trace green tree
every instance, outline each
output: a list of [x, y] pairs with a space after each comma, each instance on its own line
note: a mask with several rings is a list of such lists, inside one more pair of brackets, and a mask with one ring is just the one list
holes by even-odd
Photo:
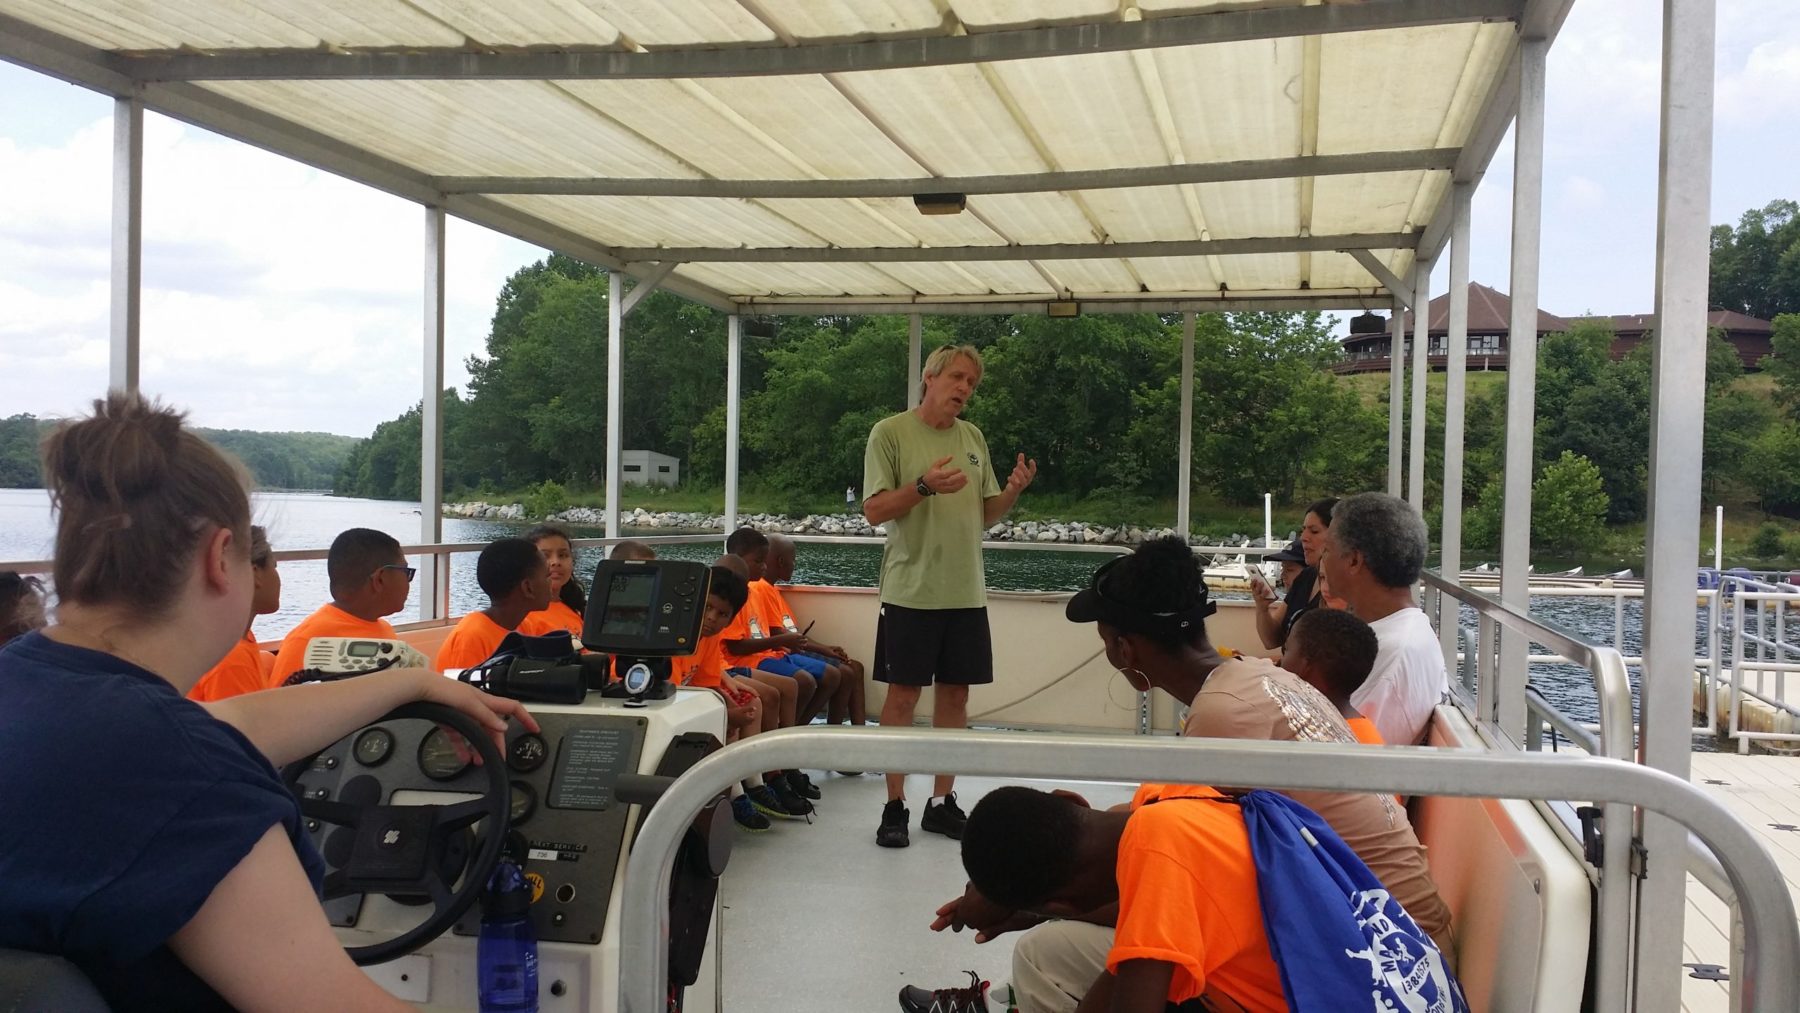
[[1723, 224], [1712, 228], [1709, 299], [1712, 304], [1769, 320], [1779, 314], [1800, 312], [1800, 204], [1792, 200], [1776, 200], [1761, 208], [1744, 212], [1736, 229]]
[[0, 488], [37, 488], [43, 485], [39, 450], [43, 423], [31, 414], [17, 414], [0, 420]]
[[1800, 422], [1784, 419], [1767, 428], [1753, 445], [1745, 472], [1764, 512], [1788, 516], [1800, 516]]
[[1532, 488], [1532, 544], [1550, 549], [1569, 550], [1591, 547], [1604, 535], [1609, 502], [1599, 469], [1584, 457], [1564, 450], [1558, 459], [1545, 467]]
[[[1036, 459], [1040, 468], [1037, 484], [1047, 492], [1085, 493], [1100, 488], [1133, 489], [1150, 477], [1142, 457], [1119, 453], [1131, 430], [1135, 392], [1179, 370], [1178, 338], [1156, 315], [1096, 315], [1065, 319], [1023, 315], [983, 353], [985, 370], [978, 394], [971, 401], [967, 416], [982, 428], [1002, 481], [1017, 453]], [[1164, 436], [1162, 456], [1172, 463], [1176, 434], [1172, 426]]]
[[1775, 396], [1791, 417], [1800, 418], [1800, 312], [1777, 315], [1772, 321], [1771, 353], [1760, 361], [1760, 367], [1775, 381]]

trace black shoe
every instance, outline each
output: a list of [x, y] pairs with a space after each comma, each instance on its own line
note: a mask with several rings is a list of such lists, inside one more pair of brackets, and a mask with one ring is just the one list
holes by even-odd
[[816, 809], [810, 801], [796, 793], [783, 778], [778, 777], [765, 783], [787, 811], [795, 817], [809, 817]]
[[747, 788], [743, 797], [747, 798], [756, 811], [766, 816], [781, 819], [802, 819], [803, 815], [789, 809], [781, 797], [766, 784]]
[[906, 986], [899, 992], [899, 1004], [903, 1013], [990, 1013], [984, 997], [988, 983], [981, 980], [975, 972], [970, 971], [971, 985], [967, 987], [929, 990], [914, 986]]
[[903, 848], [909, 846], [909, 811], [905, 808], [903, 800], [895, 799], [886, 803], [876, 835], [876, 841], [879, 846], [890, 848]]
[[785, 781], [795, 794], [810, 800], [819, 800], [823, 797], [821, 791], [811, 782], [809, 777], [797, 769], [792, 769], [785, 772]]
[[921, 828], [926, 831], [941, 834], [955, 840], [961, 840], [968, 816], [957, 806], [955, 792], [946, 794], [943, 802], [934, 804], [928, 800], [921, 821]]

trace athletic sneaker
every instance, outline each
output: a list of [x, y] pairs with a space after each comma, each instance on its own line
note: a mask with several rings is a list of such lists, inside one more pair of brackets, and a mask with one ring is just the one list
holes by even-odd
[[785, 778], [779, 776], [772, 779], [765, 779], [768, 788], [789, 813], [797, 817], [809, 817], [816, 810], [811, 801], [798, 794], [788, 783]]
[[818, 800], [822, 798], [822, 793], [811, 781], [809, 777], [802, 771], [797, 769], [792, 769], [785, 772], [784, 778], [789, 786], [797, 795], [810, 800]]
[[903, 800], [896, 799], [886, 802], [876, 836], [876, 841], [879, 846], [890, 848], [901, 848], [909, 846], [909, 811], [905, 808]]
[[804, 816], [788, 808], [781, 797], [766, 784], [747, 788], [743, 797], [761, 814], [778, 819], [800, 819]]
[[969, 971], [971, 983], [968, 987], [928, 990], [915, 986], [906, 986], [899, 992], [899, 1004], [903, 1013], [990, 1013], [984, 995], [989, 983], [982, 981], [975, 972]]
[[770, 821], [761, 813], [757, 811], [750, 799], [746, 796], [738, 796], [731, 799], [731, 806], [735, 822], [746, 831], [757, 833], [768, 831], [771, 826]]
[[935, 804], [928, 800], [921, 821], [921, 828], [926, 831], [941, 834], [955, 840], [960, 840], [967, 822], [967, 816], [956, 803], [956, 794], [952, 792], [944, 796], [943, 802]]

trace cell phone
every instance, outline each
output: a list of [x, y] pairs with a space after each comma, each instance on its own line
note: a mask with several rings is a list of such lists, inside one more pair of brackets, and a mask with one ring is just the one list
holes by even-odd
[[801, 635], [804, 636], [808, 635], [816, 622], [816, 620], [809, 622], [807, 626], [801, 631]]
[[1260, 572], [1255, 569], [1250, 569], [1249, 574], [1249, 580], [1253, 587], [1259, 586], [1273, 594], [1273, 589], [1266, 578]]

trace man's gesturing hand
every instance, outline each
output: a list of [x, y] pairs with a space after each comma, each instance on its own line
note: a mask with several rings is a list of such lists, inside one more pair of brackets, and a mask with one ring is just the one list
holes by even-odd
[[1034, 479], [1037, 472], [1037, 465], [1034, 459], [1028, 460], [1024, 454], [1020, 453], [1006, 483], [1006, 492], [1016, 495], [1029, 486]]
[[948, 456], [936, 462], [922, 477], [924, 483], [938, 494], [952, 494], [963, 488], [968, 482], [966, 473], [960, 468], [947, 467], [954, 458]]

